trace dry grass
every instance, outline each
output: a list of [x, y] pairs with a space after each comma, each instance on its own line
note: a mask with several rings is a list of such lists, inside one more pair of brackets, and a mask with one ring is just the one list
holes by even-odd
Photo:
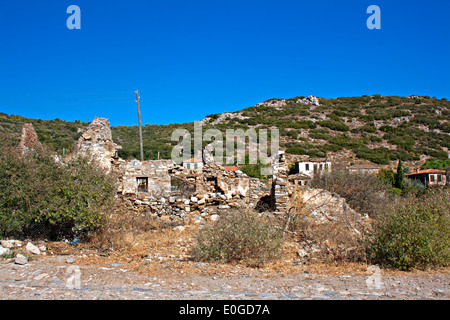
[[[328, 262], [318, 261], [305, 264], [299, 263], [298, 250], [298, 239], [288, 238], [282, 248], [282, 258], [259, 267], [251, 267], [238, 262], [226, 263], [203, 263], [195, 262], [190, 256], [195, 242], [195, 238], [199, 230], [199, 225], [187, 225], [182, 232], [174, 230], [172, 225], [158, 221], [150, 217], [134, 212], [124, 212], [120, 210], [110, 215], [110, 230], [96, 235], [89, 242], [73, 245], [62, 242], [47, 242], [48, 252], [57, 255], [74, 255], [78, 263], [82, 265], [95, 265], [101, 267], [110, 267], [114, 263], [120, 263], [122, 268], [145, 275], [161, 276], [166, 278], [189, 277], [189, 275], [215, 275], [225, 273], [230, 275], [242, 272], [253, 273], [267, 278], [278, 277], [283, 277], [290, 274], [300, 274], [304, 273], [333, 276], [342, 275], [367, 275], [368, 264], [361, 262], [352, 262], [338, 261]], [[407, 272], [388, 269], [382, 269], [383, 275], [398, 275], [423, 276], [441, 273], [450, 274], [450, 268], [441, 268], [429, 272], [415, 270]]]

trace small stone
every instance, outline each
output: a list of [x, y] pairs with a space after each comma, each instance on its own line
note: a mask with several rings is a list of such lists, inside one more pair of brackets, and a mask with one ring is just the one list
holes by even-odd
[[171, 221], [170, 216], [166, 215], [164, 215], [160, 217], [161, 222], [166, 223], [170, 223]]
[[2, 247], [7, 248], [12, 248], [14, 245], [14, 240], [1, 240], [0, 243]]
[[67, 264], [71, 264], [75, 262], [75, 258], [71, 257], [67, 259], [66, 262]]
[[27, 251], [37, 255], [40, 255], [41, 252], [38, 247], [33, 244], [30, 242], [28, 242], [26, 246], [26, 249]]
[[218, 220], [220, 216], [216, 214], [214, 214], [210, 216], [211, 221], [217, 221]]
[[202, 219], [201, 216], [194, 216], [194, 223], [196, 223], [196, 224], [201, 222]]
[[18, 253], [15, 259], [15, 263], [20, 265], [24, 265], [28, 263], [28, 261], [27, 257], [19, 253], [19, 255]]
[[0, 247], [0, 256], [10, 254], [11, 250], [9, 248], [5, 248], [1, 246]]
[[196, 203], [194, 202], [198, 202], [198, 198], [196, 197], [192, 197], [191, 196], [190, 201]]
[[173, 230], [179, 232], [183, 232], [185, 229], [185, 227], [183, 226], [177, 226], [173, 228]]
[[44, 278], [49, 276], [47, 273], [43, 273], [38, 275], [33, 279], [36, 280], [40, 280]]

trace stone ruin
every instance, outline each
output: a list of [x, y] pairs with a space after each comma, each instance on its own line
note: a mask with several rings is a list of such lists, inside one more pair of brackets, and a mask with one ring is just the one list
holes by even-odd
[[[287, 105], [286, 99], [272, 99], [258, 104], [255, 106], [264, 106], [273, 107], [278, 110], [280, 110]], [[307, 105], [320, 106], [319, 98], [311, 95], [306, 97], [302, 99], [297, 99], [296, 102], [302, 104]]]
[[160, 216], [167, 215], [183, 218], [192, 213], [200, 217], [220, 212], [232, 208], [255, 208], [262, 197], [270, 193], [270, 189], [258, 179], [249, 177], [239, 170], [233, 171], [211, 161], [210, 150], [205, 150], [203, 157], [205, 164], [201, 170], [188, 169], [176, 164], [171, 160], [153, 160], [143, 161], [122, 159], [117, 155], [122, 146], [113, 143], [109, 121], [103, 118], [95, 118], [79, 138], [77, 142], [77, 153], [94, 157], [104, 168], [118, 176], [118, 197], [132, 206], [141, 210], [149, 210]]
[[[202, 170], [188, 169], [175, 164], [172, 160], [155, 160], [143, 161], [122, 159], [117, 155], [121, 147], [113, 142], [109, 121], [103, 118], [95, 118], [77, 141], [77, 154], [93, 156], [101, 166], [118, 176], [117, 196], [127, 208], [138, 213], [147, 213], [168, 223], [174, 222], [183, 224], [200, 223], [204, 221], [214, 221], [222, 214], [234, 208], [238, 211], [255, 209], [261, 212], [268, 211], [276, 215], [282, 215], [287, 219], [285, 231], [293, 215], [297, 215], [295, 220], [304, 224], [302, 231], [304, 239], [298, 243], [298, 254], [302, 261], [311, 261], [322, 255], [340, 255], [359, 254], [352, 249], [366, 228], [370, 228], [369, 218], [351, 209], [343, 198], [325, 190], [312, 189], [297, 183], [302, 175], [288, 175], [284, 152], [279, 152], [277, 161], [271, 163], [275, 173], [266, 185], [258, 179], [250, 177], [238, 170], [213, 163], [205, 163]], [[25, 152], [40, 144], [31, 123], [23, 126], [19, 148]], [[343, 241], [333, 241], [339, 238], [345, 237]], [[203, 156], [207, 161], [211, 155]], [[332, 234], [338, 232], [337, 236]]]
[[108, 170], [111, 170], [111, 160], [117, 156], [117, 152], [122, 148], [113, 142], [109, 119], [95, 117], [93, 121], [81, 135], [77, 142], [77, 153], [89, 156], [93, 156], [101, 166]]
[[23, 154], [29, 151], [39, 147], [42, 145], [39, 141], [38, 137], [32, 124], [30, 123], [26, 123], [22, 126], [21, 137], [18, 147], [19, 152]]
[[[120, 159], [117, 152], [121, 147], [112, 141], [108, 119], [96, 118], [78, 140], [78, 150], [83, 154], [88, 153], [98, 159], [100, 163], [118, 176], [118, 196], [128, 207], [137, 212], [146, 212], [169, 221], [180, 219], [185, 223], [198, 223], [209, 219], [213, 220], [222, 213], [234, 208], [239, 210], [252, 209], [267, 211], [280, 215], [288, 215], [299, 201], [298, 195], [311, 199], [304, 208], [309, 208], [308, 219], [316, 224], [329, 223], [343, 217], [352, 222], [350, 231], [356, 234], [361, 232], [361, 226], [367, 219], [347, 206], [344, 199], [327, 191], [310, 189], [297, 183], [294, 175], [289, 176], [284, 151], [279, 151], [277, 161], [273, 162], [274, 174], [267, 184], [262, 183], [259, 179], [250, 177], [238, 170], [208, 161], [210, 156], [202, 156], [206, 160], [202, 170], [188, 169], [176, 164], [171, 160], [152, 160], [144, 161]], [[308, 253], [313, 249], [308, 248]]]

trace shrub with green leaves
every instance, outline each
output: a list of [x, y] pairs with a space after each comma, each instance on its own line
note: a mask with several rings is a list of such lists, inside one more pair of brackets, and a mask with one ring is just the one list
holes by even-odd
[[255, 213], [249, 212], [231, 212], [221, 216], [214, 224], [201, 230], [197, 237], [197, 243], [194, 252], [195, 259], [199, 261], [208, 261], [226, 263], [233, 262], [242, 262], [252, 265], [262, 265], [269, 261], [280, 257], [283, 240], [281, 229], [277, 228], [271, 223]]
[[324, 121], [319, 121], [318, 124], [323, 127], [327, 127], [332, 130], [345, 132], [350, 130], [348, 125], [340, 121], [328, 120], [322, 120]]
[[401, 270], [424, 269], [435, 267], [446, 266], [450, 265], [450, 195], [448, 190], [434, 190], [418, 197], [414, 196], [404, 199], [398, 199], [398, 203], [391, 205], [387, 210], [386, 214], [377, 216], [373, 236], [368, 246], [368, 255], [372, 263]]
[[4, 186], [0, 190], [0, 237], [21, 236], [54, 240], [69, 236], [82, 236], [102, 225], [103, 219], [103, 212], [108, 212], [113, 204], [115, 191], [115, 178], [107, 174], [98, 166], [93, 165], [87, 158], [74, 158], [64, 163], [56, 160], [52, 152], [45, 147], [21, 155], [10, 142], [3, 139], [0, 143], [0, 185]]

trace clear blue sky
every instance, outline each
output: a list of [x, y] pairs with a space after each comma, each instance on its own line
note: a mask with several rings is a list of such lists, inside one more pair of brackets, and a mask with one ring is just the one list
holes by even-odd
[[[108, 117], [113, 125], [133, 125], [138, 123], [134, 91], [139, 89], [143, 124], [181, 123], [199, 120], [209, 114], [237, 110], [254, 105], [267, 99], [314, 95], [327, 98], [376, 94], [405, 96], [414, 94], [450, 98], [450, 0], [413, 1], [387, 0], [323, 1], [277, 0], [269, 1], [225, 0], [191, 1], [151, 0], [105, 1], [101, 0], [56, 0], [24, 1], [0, 0], [0, 112], [34, 118], [92, 121], [95, 116]], [[366, 27], [367, 7], [374, 4], [381, 8], [381, 30], [370, 30]], [[69, 30], [66, 26], [68, 5], [78, 5], [81, 10], [81, 30]]]

